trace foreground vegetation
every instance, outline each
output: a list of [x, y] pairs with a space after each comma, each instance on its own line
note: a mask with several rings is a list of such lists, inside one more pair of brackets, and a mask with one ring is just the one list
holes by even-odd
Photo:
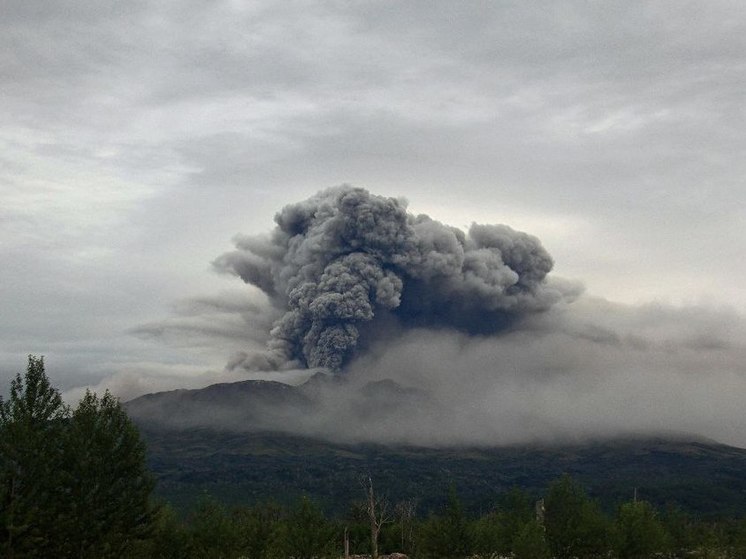
[[[465, 516], [455, 491], [451, 489], [447, 506], [437, 514], [420, 519], [405, 502], [393, 507], [380, 531], [379, 553], [401, 552], [416, 558], [513, 557], [517, 559], [580, 558], [602, 558], [639, 559], [651, 557], [690, 558], [746, 558], [746, 520], [702, 522], [675, 511], [659, 512], [643, 500], [623, 503], [612, 515], [604, 514], [575, 481], [563, 476], [548, 488], [543, 521], [537, 517], [533, 500], [519, 490], [510, 491], [489, 513], [476, 517]], [[175, 558], [179, 557], [214, 558], [244, 557], [254, 559], [284, 558], [343, 557], [344, 533], [348, 534], [350, 554], [369, 554], [371, 550], [370, 523], [363, 502], [340, 518], [329, 518], [311, 501], [302, 499], [292, 507], [281, 507], [268, 503], [251, 507], [226, 508], [208, 496], [204, 496], [197, 507], [182, 520], [168, 507], [161, 510], [147, 553], [153, 557]]]
[[133, 542], [149, 537], [154, 515], [150, 497], [154, 484], [145, 464], [145, 449], [138, 432], [116, 399], [107, 393], [101, 398], [88, 391], [74, 411], [64, 404], [58, 391], [52, 387], [45, 373], [43, 358], [29, 357], [26, 373], [12, 380], [9, 399], [0, 401], [0, 546], [6, 557], [121, 557], [130, 551]]
[[361, 499], [346, 510], [329, 517], [312, 499], [304, 498], [281, 505], [270, 502], [228, 508], [205, 492], [193, 509], [178, 513], [168, 506], [155, 504], [152, 495], [154, 483], [146, 468], [145, 449], [138, 432], [115, 397], [87, 393], [75, 409], [68, 408], [46, 378], [43, 360], [30, 356], [26, 373], [12, 381], [9, 400], [0, 402], [0, 552], [7, 558], [59, 557], [102, 558], [106, 557], [300, 559], [343, 557], [345, 542], [351, 555], [402, 552], [414, 558], [512, 557], [519, 559], [619, 558], [640, 559], [649, 557], [746, 558], [746, 519], [701, 520], [674, 509], [658, 510], [649, 503], [635, 498], [605, 512], [575, 479], [565, 475], [549, 484], [540, 500], [516, 488], [502, 496], [480, 515], [466, 513], [455, 486], [440, 488], [447, 496], [444, 506], [425, 515], [418, 514], [417, 499], [396, 500], [374, 490], [372, 477], [362, 478], [357, 488]]
[[[548, 445], [529, 444], [504, 447], [459, 446], [435, 448], [417, 446], [330, 440], [280, 432], [203, 428], [176, 428], [146, 420], [127, 410], [147, 444], [149, 468], [157, 480], [155, 494], [183, 514], [194, 508], [201, 493], [206, 491], [228, 506], [253, 505], [271, 500], [289, 506], [306, 495], [334, 517], [342, 516], [361, 497], [360, 476], [371, 473], [377, 485], [397, 501], [416, 500], [418, 515], [425, 517], [444, 508], [448, 485], [455, 484], [467, 514], [478, 515], [490, 510], [502, 495], [519, 486], [536, 500], [544, 496], [550, 483], [566, 472], [579, 482], [607, 513], [612, 514], [620, 504], [633, 498], [633, 491], [662, 511], [674, 505], [699, 518], [746, 517], [746, 450], [684, 435], [678, 437], [633, 437]], [[247, 408], [257, 401], [257, 407], [271, 406], [273, 399], [261, 397], [265, 387], [258, 385], [247, 391]], [[221, 400], [237, 406], [228, 393]]]

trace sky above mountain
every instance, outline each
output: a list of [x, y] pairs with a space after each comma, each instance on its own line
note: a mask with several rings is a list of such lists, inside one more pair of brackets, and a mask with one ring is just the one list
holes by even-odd
[[[591, 344], [620, 339], [624, 349], [609, 353], [544, 336], [547, 363], [535, 366], [546, 374], [550, 357], [560, 355], [558, 368], [590, 374], [605, 363], [620, 374], [595, 405], [609, 405], [617, 388], [624, 386], [623, 365], [633, 363], [642, 394], [663, 394], [666, 386], [685, 386], [703, 423], [739, 431], [746, 421], [729, 402], [727, 417], [706, 415], [730, 397], [746, 397], [744, 345], [746, 294], [737, 278], [746, 277], [745, 130], [746, 8], [737, 2], [347, 2], [6, 2], [0, 9], [0, 263], [0, 378], [5, 386], [31, 353], [46, 355], [49, 374], [65, 391], [88, 385], [111, 387], [125, 397], [159, 389], [241, 378], [245, 370], [229, 365], [264, 347], [279, 313], [259, 290], [213, 268], [212, 261], [233, 249], [233, 237], [268, 234], [277, 211], [343, 182], [407, 202], [407, 211], [467, 231], [473, 224], [503, 224], [536, 237], [553, 260], [552, 278], [585, 287], [578, 304], [561, 302], [533, 332], [558, 324]], [[393, 341], [389, 355], [410, 354], [413, 340], [432, 341], [418, 330]], [[437, 346], [442, 353], [460, 346], [451, 337]], [[531, 369], [526, 360], [513, 355], [515, 370]], [[369, 355], [385, 356], [376, 336]], [[446, 374], [446, 355], [431, 366]], [[686, 367], [687, 382], [670, 378]], [[526, 355], [542, 356], [529, 344]], [[560, 398], [555, 390], [540, 398]]]

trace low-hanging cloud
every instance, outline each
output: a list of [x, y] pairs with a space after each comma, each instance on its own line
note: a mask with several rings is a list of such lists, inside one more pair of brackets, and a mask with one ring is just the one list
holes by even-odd
[[401, 331], [350, 363], [349, 376], [368, 381], [391, 378], [405, 386], [422, 387], [438, 401], [441, 411], [434, 414], [409, 407], [387, 422], [362, 428], [352, 413], [345, 426], [351, 437], [356, 428], [380, 440], [397, 439], [428, 444], [499, 444], [570, 441], [619, 436], [674, 433], [704, 436], [745, 447], [746, 414], [742, 411], [746, 390], [746, 322], [734, 311], [703, 306], [675, 307], [657, 304], [624, 305], [586, 296], [570, 304], [559, 304], [549, 311], [523, 321], [520, 327], [496, 336], [469, 336], [462, 333], [421, 329]]
[[[351, 442], [397, 443], [431, 446], [577, 442], [611, 437], [651, 435], [702, 436], [745, 447], [746, 416], [743, 412], [743, 398], [746, 393], [746, 321], [732, 310], [702, 306], [674, 307], [660, 304], [624, 305], [584, 295], [571, 303], [558, 303], [548, 311], [523, 319], [520, 326], [485, 336], [446, 328], [411, 327], [395, 320], [387, 323], [388, 335], [378, 335], [345, 366], [345, 376], [318, 378], [295, 388], [297, 397], [281, 401], [237, 398], [209, 400], [209, 405], [187, 405], [164, 415], [158, 400], [140, 403], [130, 411], [141, 418], [154, 418], [173, 427], [207, 426], [238, 431], [271, 430]], [[250, 373], [250, 378], [288, 382], [288, 372]], [[231, 371], [229, 379], [246, 378], [247, 372]], [[297, 384], [302, 371], [292, 371]]]
[[494, 334], [526, 314], [546, 310], [563, 297], [562, 290], [546, 281], [554, 262], [537, 238], [504, 225], [472, 225], [467, 233], [424, 216], [409, 214], [402, 200], [373, 195], [364, 189], [344, 185], [321, 192], [305, 201], [287, 206], [274, 217], [277, 225], [269, 236], [236, 238], [237, 249], [216, 259], [216, 269], [238, 275], [244, 281], [261, 289], [283, 313], [273, 326], [267, 353], [239, 363], [248, 369], [299, 365], [339, 370], [354, 353], [363, 332], [375, 331], [375, 320], [392, 314], [402, 323], [419, 326], [450, 327], [470, 333]]
[[[293, 399], [264, 402], [259, 394], [247, 404], [242, 386], [228, 404], [208, 398], [209, 408], [179, 407], [183, 394], [173, 396], [176, 408], [160, 420], [176, 426], [206, 425], [237, 430], [266, 429], [341, 440], [430, 445], [477, 444], [483, 445], [573, 441], [626, 435], [688, 433], [746, 447], [746, 416], [741, 405], [746, 391], [746, 320], [734, 310], [703, 304], [678, 307], [655, 303], [629, 306], [582, 294], [578, 283], [549, 276], [553, 261], [536, 238], [501, 225], [474, 225], [466, 233], [423, 216], [410, 214], [401, 200], [373, 195], [363, 189], [344, 186], [326, 190], [303, 202], [285, 207], [276, 217], [277, 228], [267, 237], [238, 237], [237, 249], [215, 260], [218, 270], [234, 274], [252, 286], [249, 298], [235, 294], [186, 301], [176, 307], [176, 317], [138, 328], [138, 335], [169, 340], [199, 336], [208, 346], [221, 338], [233, 354], [221, 375], [212, 377], [223, 382], [248, 378], [298, 384], [319, 370], [343, 373], [296, 387]], [[157, 399], [131, 406], [133, 414], [162, 416]]]

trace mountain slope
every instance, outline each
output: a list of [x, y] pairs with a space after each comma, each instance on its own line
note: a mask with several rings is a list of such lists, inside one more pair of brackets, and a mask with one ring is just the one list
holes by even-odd
[[[312, 496], [331, 511], [344, 512], [352, 501], [361, 499], [360, 475], [371, 473], [378, 487], [393, 500], [417, 499], [421, 515], [441, 506], [450, 483], [454, 483], [468, 508], [476, 512], [492, 509], [499, 495], [517, 485], [540, 497], [549, 482], [566, 472], [581, 481], [608, 509], [631, 497], [636, 487], [638, 496], [662, 507], [670, 505], [706, 515], [746, 514], [746, 450], [685, 436], [632, 438], [550, 446], [526, 445], [491, 448], [471, 446], [437, 448], [330, 441], [315, 437], [290, 434], [277, 428], [292, 413], [312, 413], [319, 404], [314, 386], [288, 387], [271, 382], [249, 381], [192, 391], [178, 391], [145, 396], [127, 404], [128, 411], [140, 426], [148, 446], [150, 465], [158, 480], [158, 494], [179, 507], [188, 506], [205, 490], [234, 505], [264, 500], [291, 501], [303, 494]], [[373, 414], [387, 406], [431, 405], [420, 391], [404, 388], [389, 380], [361, 387], [355, 394], [362, 413]]]

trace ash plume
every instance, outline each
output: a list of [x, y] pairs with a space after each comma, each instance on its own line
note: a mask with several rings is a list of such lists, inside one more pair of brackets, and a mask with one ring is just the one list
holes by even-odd
[[363, 189], [345, 185], [320, 192], [307, 200], [286, 206], [275, 216], [276, 228], [267, 236], [237, 237], [236, 250], [222, 255], [213, 264], [218, 270], [234, 274], [263, 291], [282, 314], [272, 327], [266, 354], [235, 358], [230, 366], [251, 369], [273, 369], [297, 366], [321, 367], [336, 371], [345, 364], [363, 338], [375, 331], [375, 323], [393, 318], [405, 326], [446, 327], [470, 333], [490, 334], [505, 328], [524, 315], [546, 310], [562, 298], [562, 290], [546, 283], [553, 261], [537, 238], [503, 225], [472, 225], [466, 233], [422, 215], [409, 214], [403, 200], [374, 195]]

